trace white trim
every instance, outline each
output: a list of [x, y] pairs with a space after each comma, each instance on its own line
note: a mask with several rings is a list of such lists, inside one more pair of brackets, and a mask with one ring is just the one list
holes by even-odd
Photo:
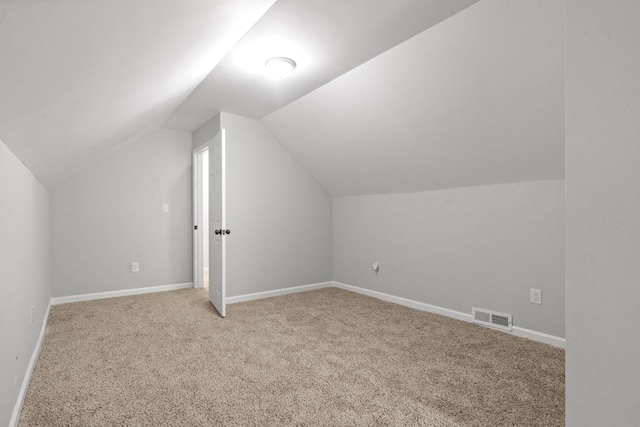
[[337, 282], [333, 282], [335, 287], [345, 290], [369, 296], [386, 301], [402, 305], [423, 311], [441, 315], [468, 322], [472, 322], [472, 315], [440, 307], [416, 301], [379, 292]]
[[210, 178], [207, 176], [202, 176], [202, 181], [200, 176], [203, 171], [201, 168], [204, 164], [203, 160], [199, 167], [199, 156], [208, 151], [213, 138], [207, 142], [197, 147], [192, 150], [192, 206], [193, 226], [198, 225], [198, 230], [193, 229], [193, 233], [192, 237], [193, 243], [192, 257], [193, 269], [193, 288], [203, 288], [204, 282], [200, 266], [206, 262], [201, 258], [203, 254], [199, 254], [198, 245], [200, 239], [202, 245], [208, 242], [208, 236], [204, 236], [205, 223], [201, 223], [198, 219], [199, 212], [203, 210], [203, 206], [200, 206], [200, 192], [204, 186], [204, 180]]
[[169, 291], [188, 288], [193, 288], [193, 282], [186, 283], [174, 284], [132, 289], [85, 294], [68, 296], [51, 298], [51, 305], [56, 305], [68, 303], [93, 300], [142, 294]]
[[51, 298], [50, 300], [44, 316], [40, 334], [33, 352], [24, 377], [14, 409], [12, 416], [9, 423], [9, 427], [17, 427], [28, 388], [41, 348], [48, 323], [49, 314], [52, 303]]
[[333, 282], [324, 282], [320, 283], [298, 286], [267, 291], [230, 297], [226, 297], [226, 304], [231, 304], [254, 300], [279, 296], [325, 288], [333, 286]]
[[[354, 286], [334, 281], [332, 286], [345, 290], [361, 294], [424, 311], [449, 317], [471, 323], [473, 322], [473, 315], [416, 301]], [[511, 334], [565, 349], [566, 340], [563, 338], [519, 327], [513, 326]], [[509, 333], [508, 331], [500, 331], [502, 332]]]
[[199, 188], [198, 181], [199, 170], [198, 165], [198, 154], [195, 148], [192, 152], [192, 254], [193, 274], [192, 272], [193, 287], [199, 287], [198, 272], [198, 250], [197, 246], [198, 242], [198, 230], [195, 230], [195, 225], [199, 223], [197, 219], [198, 211], [198, 192]]
[[512, 331], [513, 335], [530, 339], [536, 341], [548, 344], [554, 346], [559, 347], [564, 349], [566, 345], [566, 339], [548, 334], [527, 329], [515, 326], [513, 326]]
[[213, 138], [199, 146], [193, 149], [193, 153], [198, 154], [203, 152], [204, 151], [209, 149], [209, 145], [210, 143], [215, 137]]

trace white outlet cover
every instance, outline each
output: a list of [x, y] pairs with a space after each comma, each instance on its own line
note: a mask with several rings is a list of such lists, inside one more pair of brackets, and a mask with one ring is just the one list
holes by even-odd
[[139, 263], [137, 262], [133, 262], [131, 268], [132, 266], [132, 272], [138, 272], [139, 270]]
[[162, 206], [162, 212], [165, 213], [169, 212], [169, 205], [167, 203], [163, 203]]
[[536, 304], [542, 304], [541, 294], [541, 290], [537, 289], [530, 289], [530, 302]]

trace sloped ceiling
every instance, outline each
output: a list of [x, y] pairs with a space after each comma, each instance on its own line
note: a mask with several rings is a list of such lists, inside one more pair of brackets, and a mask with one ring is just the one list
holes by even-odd
[[15, 1], [1, 0], [0, 5], [0, 139], [25, 163], [38, 179], [51, 189], [68, 176], [160, 126], [224, 56], [271, 6], [275, 0], [90, 0]]
[[[193, 131], [220, 110], [261, 118], [369, 59], [459, 11], [478, 0], [351, 0], [347, 1], [277, 0], [82, 0], [22, 1], [0, 0], [0, 138], [31, 170], [50, 189], [76, 173], [161, 126]], [[265, 54], [286, 55], [292, 51], [281, 52], [284, 45], [297, 47], [299, 67], [294, 77], [286, 82], [273, 82], [237, 64], [239, 58], [247, 59], [247, 46], [256, 57], [251, 58], [262, 70]], [[276, 39], [290, 42], [273, 44]]]
[[[86, 0], [18, 1], [0, 0], [0, 139], [50, 188], [160, 126], [193, 130], [220, 111], [263, 119], [264, 124], [333, 196], [420, 191], [452, 187], [564, 177], [564, 2], [553, 0], [516, 1], [510, 0], [359, 0], [342, 1], [292, 0]], [[291, 54], [299, 62], [295, 73], [287, 81], [269, 81], [246, 64], [261, 68], [266, 57]]]
[[483, 0], [264, 118], [263, 122], [332, 196], [409, 192], [497, 183], [564, 178], [564, 3], [556, 0], [519, 1], [505, 0]]
[[[350, 0], [346, 1], [290, 0], [278, 0], [273, 6], [211, 72], [164, 124], [168, 127], [194, 131], [219, 110], [253, 118], [261, 118], [334, 79], [344, 73], [449, 17], [478, 0]], [[284, 81], [265, 80], [264, 65], [267, 59], [278, 56], [292, 57], [298, 64], [294, 74]]]

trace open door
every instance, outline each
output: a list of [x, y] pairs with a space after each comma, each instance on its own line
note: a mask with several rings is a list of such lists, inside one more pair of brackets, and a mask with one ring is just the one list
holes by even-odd
[[209, 152], [209, 215], [210, 219], [209, 236], [210, 241], [209, 264], [209, 300], [222, 317], [226, 317], [226, 237], [230, 231], [226, 229], [225, 208], [225, 132], [223, 128], [210, 143]]

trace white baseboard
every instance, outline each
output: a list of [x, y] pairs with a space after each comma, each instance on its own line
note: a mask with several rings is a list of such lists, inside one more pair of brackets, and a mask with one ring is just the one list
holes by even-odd
[[267, 291], [231, 297], [226, 298], [226, 304], [231, 304], [254, 300], [279, 296], [290, 294], [325, 288], [333, 286], [333, 282], [321, 282], [323, 283], [312, 284]]
[[33, 372], [36, 365], [45, 334], [50, 311], [52, 305], [51, 298], [45, 312], [39, 337], [35, 346], [24, 377], [14, 409], [12, 416], [9, 423], [9, 427], [17, 427], [24, 402]]
[[530, 339], [536, 341], [551, 345], [556, 347], [565, 348], [566, 344], [566, 339], [548, 334], [519, 327], [513, 325], [512, 330], [513, 335]]
[[61, 297], [51, 298], [51, 305], [56, 305], [68, 303], [117, 297], [151, 293], [169, 291], [188, 288], [193, 288], [193, 282], [186, 283], [174, 284], [140, 288], [96, 293], [76, 295]]
[[[333, 282], [333, 286], [345, 290], [361, 294], [424, 311], [449, 317], [467, 322], [472, 322], [473, 318], [471, 314], [464, 313], [412, 300], [354, 286], [338, 282]], [[565, 348], [566, 339], [539, 332], [515, 326], [513, 326], [511, 334], [558, 347]], [[508, 331], [500, 331], [502, 332], [509, 333]]]
[[333, 282], [335, 287], [357, 293], [369, 296], [386, 301], [402, 305], [416, 309], [453, 318], [464, 321], [471, 322], [472, 318], [471, 314], [467, 314], [460, 312], [432, 305], [412, 300], [358, 287], [338, 282]]

